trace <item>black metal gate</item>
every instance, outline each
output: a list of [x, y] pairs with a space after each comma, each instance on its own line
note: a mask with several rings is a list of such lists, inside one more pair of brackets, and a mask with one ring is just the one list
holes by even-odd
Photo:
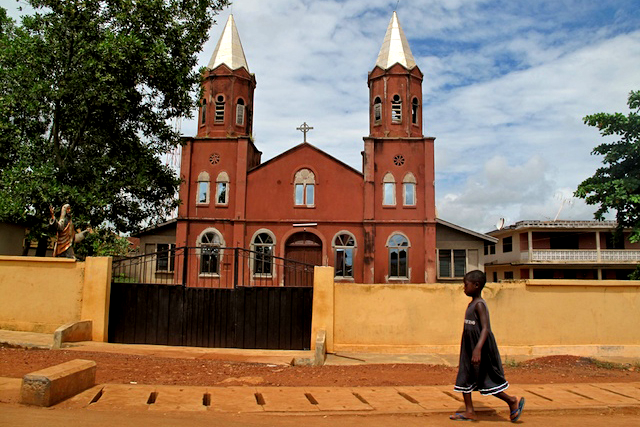
[[[171, 248], [167, 251], [114, 261], [109, 318], [109, 342], [142, 344], [259, 349], [309, 349], [311, 341], [311, 319], [313, 295], [312, 274], [311, 282], [307, 281], [313, 266], [236, 248], [219, 248], [217, 254], [217, 274], [197, 274], [200, 278], [211, 278], [211, 287], [192, 287], [180, 282], [189, 276], [189, 258], [206, 262], [210, 268], [212, 259], [197, 255], [198, 248]], [[282, 284], [286, 275], [289, 286], [277, 286], [279, 280]], [[162, 278], [165, 282], [158, 283], [153, 277]], [[291, 281], [292, 277], [300, 277], [300, 281]], [[181, 264], [183, 271], [178, 271]], [[223, 277], [230, 274], [234, 277]]]

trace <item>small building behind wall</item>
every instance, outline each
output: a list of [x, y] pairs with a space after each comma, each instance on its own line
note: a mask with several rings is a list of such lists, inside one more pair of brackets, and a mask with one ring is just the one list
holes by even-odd
[[436, 241], [438, 261], [437, 280], [441, 282], [451, 281], [460, 282], [467, 271], [478, 270], [484, 271], [485, 260], [484, 247], [494, 245], [498, 242], [497, 238], [478, 233], [448, 222], [438, 218], [436, 228]]
[[18, 256], [23, 255], [26, 229], [22, 226], [4, 222], [0, 222], [0, 255]]
[[485, 244], [485, 269], [489, 280], [548, 279], [626, 280], [640, 262], [640, 243], [629, 242], [630, 230], [625, 230], [620, 236], [615, 233], [617, 225], [616, 221], [550, 221], [528, 220], [518, 222], [502, 229], [486, 233], [498, 239], [495, 245]]

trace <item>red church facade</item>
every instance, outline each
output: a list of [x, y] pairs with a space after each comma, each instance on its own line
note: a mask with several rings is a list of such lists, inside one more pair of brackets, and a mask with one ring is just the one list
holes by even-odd
[[[422, 115], [422, 85], [423, 75], [415, 63], [401, 28], [394, 13], [375, 67], [368, 76], [370, 124], [369, 135], [364, 138], [363, 172], [356, 170], [308, 143], [302, 143], [262, 164], [261, 153], [252, 141], [253, 96], [257, 80], [248, 70], [233, 18], [229, 19], [204, 76], [197, 135], [187, 140], [182, 152], [180, 197], [182, 201], [177, 220], [176, 245], [203, 248], [244, 248], [261, 253], [312, 264], [335, 266], [336, 280], [360, 283], [427, 283], [436, 281], [436, 223], [434, 178], [434, 138], [423, 136]], [[216, 252], [216, 256], [198, 255], [189, 260], [189, 277], [216, 278], [230, 272]], [[273, 286], [285, 286], [286, 280], [276, 269], [255, 261], [246, 266], [248, 276], [269, 277]]]

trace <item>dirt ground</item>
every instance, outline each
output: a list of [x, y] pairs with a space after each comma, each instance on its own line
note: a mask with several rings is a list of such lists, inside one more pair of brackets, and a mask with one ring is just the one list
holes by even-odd
[[[288, 366], [200, 359], [182, 359], [109, 353], [60, 350], [36, 350], [0, 347], [0, 376], [19, 378], [26, 374], [73, 359], [87, 359], [97, 362], [97, 383], [126, 384], [131, 383], [148, 384], [209, 386], [246, 385], [275, 386], [392, 386], [446, 385], [454, 383], [457, 368], [437, 365], [413, 364], [385, 364], [309, 367]], [[504, 367], [507, 381], [516, 384], [580, 383], [591, 382], [640, 382], [640, 367], [608, 364], [574, 356], [550, 356], [516, 364], [509, 363]]]

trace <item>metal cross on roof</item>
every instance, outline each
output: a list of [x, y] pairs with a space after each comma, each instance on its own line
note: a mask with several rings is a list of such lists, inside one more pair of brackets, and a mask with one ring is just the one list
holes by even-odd
[[306, 122], [305, 122], [299, 127], [295, 129], [302, 131], [304, 135], [304, 140], [305, 144], [307, 142], [306, 137], [307, 132], [315, 128], [308, 126]]

